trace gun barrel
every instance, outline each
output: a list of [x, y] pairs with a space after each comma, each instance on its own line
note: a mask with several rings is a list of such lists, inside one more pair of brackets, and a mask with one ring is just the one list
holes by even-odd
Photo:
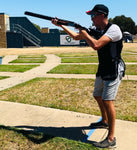
[[[64, 25], [74, 27], [81, 29], [86, 30], [86, 28], [81, 26], [81, 25], [78, 24], [74, 22], [62, 19], [58, 19], [58, 24], [60, 25]], [[48, 16], [47, 16], [35, 13], [31, 12], [25, 11], [25, 15], [27, 15], [40, 18], [43, 19], [45, 19], [51, 21], [51, 20], [56, 18]]]
[[30, 12], [26, 11], [25, 10], [25, 15], [27, 15], [40, 18], [42, 19], [51, 20], [55, 18], [43, 15]]

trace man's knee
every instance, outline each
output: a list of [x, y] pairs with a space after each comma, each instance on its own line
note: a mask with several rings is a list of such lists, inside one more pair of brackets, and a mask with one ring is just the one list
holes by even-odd
[[94, 99], [97, 101], [102, 101], [102, 97], [100, 96], [94, 96], [93, 94]]

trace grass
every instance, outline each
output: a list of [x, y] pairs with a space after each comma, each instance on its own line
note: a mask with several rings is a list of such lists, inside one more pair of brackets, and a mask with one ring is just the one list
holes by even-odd
[[10, 77], [8, 76], [0, 76], [0, 80], [2, 80]]
[[[68, 65], [70, 64], [65, 65], [61, 64], [63, 65], [60, 65], [54, 68], [47, 73], [63, 74], [96, 74], [97, 68], [98, 65], [91, 65], [93, 64], [85, 65]], [[126, 74], [129, 75], [137, 75], [137, 65], [126, 65]]]
[[137, 55], [137, 43], [124, 43], [123, 51], [121, 52], [133, 53]]
[[39, 150], [99, 150], [98, 148], [94, 148], [91, 144], [88, 144], [77, 141], [75, 141], [59, 137], [55, 137], [47, 135], [46, 135], [43, 133], [36, 133], [36, 132], [20, 130], [12, 127], [0, 126], [0, 144], [1, 150]]
[[98, 148], [94, 148], [91, 144], [88, 144], [77, 141], [75, 141], [59, 137], [55, 137], [43, 134], [44, 133], [36, 133], [36, 132], [20, 130], [15, 128], [3, 126], [0, 126], [0, 146], [2, 150], [8, 150], [12, 149], [21, 150], [99, 150]]
[[[0, 100], [7, 101], [23, 103], [42, 106], [79, 112], [85, 113], [89, 114], [100, 115], [99, 109], [97, 104], [93, 98], [92, 94], [94, 86], [94, 80], [88, 79], [65, 79], [37, 78], [30, 81], [0, 92]], [[20, 130], [15, 128], [4, 126], [0, 126], [0, 146], [2, 150], [14, 149], [31, 150], [93, 150], [99, 150], [95, 148], [91, 146], [93, 145], [84, 143], [77, 141], [70, 140], [65, 138], [49, 136], [42, 133]], [[115, 105], [118, 119], [127, 120], [137, 122], [137, 81], [123, 81], [120, 85], [118, 93], [116, 98]], [[91, 53], [70, 53], [58, 54], [58, 56], [62, 57], [62, 62], [74, 62], [78, 63], [91, 62], [95, 62], [97, 58], [95, 50]], [[98, 65], [65, 65], [63, 68], [63, 65], [59, 65], [60, 69], [55, 67], [57, 73], [57, 71], [69, 73], [95, 73]], [[137, 53], [136, 44], [125, 43], [123, 57], [126, 62], [136, 62], [137, 59], [136, 56]], [[137, 72], [136, 65], [127, 65], [126, 74], [134, 74]], [[0, 65], [0, 72], [3, 66], [8, 71], [14, 71], [14, 68], [19, 67], [21, 66], [13, 65], [13, 69], [11, 65]], [[38, 59], [38, 55], [21, 55], [23, 56], [19, 56], [19, 59], [25, 59], [23, 60], [34, 58]], [[39, 56], [40, 59], [43, 59], [43, 56]], [[52, 70], [54, 74], [56, 72]], [[127, 52], [132, 52], [130, 54]]]
[[[47, 73], [65, 74], [95, 74], [97, 70], [97, 65], [75, 65], [63, 64], [54, 68]], [[94, 53], [75, 53], [57, 54], [60, 58], [61, 56], [61, 62], [64, 63], [98, 63], [97, 53], [93, 52]], [[137, 55], [133, 52], [129, 52], [131, 51], [126, 50], [126, 53], [125, 50], [122, 54], [122, 57], [125, 62], [137, 62]], [[137, 72], [136, 65], [126, 65], [126, 74], [129, 75], [137, 75]], [[130, 53], [127, 53], [128, 52]]]
[[[95, 115], [100, 115], [100, 114], [98, 106], [93, 97], [92, 94], [94, 87], [94, 80], [88, 79], [56, 79], [39, 78], [35, 79], [17, 86], [0, 92], [0, 99], [6, 101], [16, 102], [41, 106], [55, 108], [72, 111]], [[122, 82], [119, 89], [118, 95], [117, 95], [115, 104], [116, 106], [117, 118], [119, 119], [133, 121], [137, 122], [137, 101], [136, 96], [137, 98], [137, 81], [122, 81]]]
[[56, 67], [49, 71], [48, 73], [52, 73], [63, 74], [95, 74], [97, 70], [97, 65], [60, 65]]
[[18, 57], [19, 58], [10, 62], [11, 63], [44, 63], [46, 61], [46, 57], [43, 55], [21, 55]]
[[97, 56], [97, 52], [96, 51], [92, 51], [90, 54], [90, 52], [86, 53], [88, 52], [84, 52], [78, 53], [79, 52], [75, 53], [74, 52], [72, 53], [65, 53], [55, 54], [58, 56], [63, 58], [64, 57], [86, 57]]
[[42, 59], [47, 57], [43, 55], [20, 55], [17, 57], [21, 59], [22, 58], [42, 58]]
[[90, 57], [83, 57], [69, 58], [70, 57], [66, 58], [62, 58], [61, 61], [63, 63], [98, 63], [98, 58], [94, 56]]
[[26, 59], [21, 58], [14, 60], [9, 63], [44, 63], [45, 62], [45, 58], [43, 59], [36, 59], [28, 58], [30, 59], [24, 58]]
[[36, 67], [40, 65], [0, 65], [0, 72], [24, 72], [31, 69]]
[[125, 62], [137, 62], [137, 55], [133, 54], [135, 55], [125, 55], [127, 56], [123, 55], [122, 57]]
[[126, 74], [129, 75], [137, 75], [137, 65], [126, 65]]
[[[72, 53], [68, 54], [57, 54], [57, 56], [61, 57], [61, 62], [64, 63], [97, 63], [98, 61], [97, 53], [92, 53], [94, 54], [90, 53], [77, 53], [71, 54]], [[137, 55], [136, 55], [133, 53], [131, 53], [123, 52], [122, 55], [123, 60], [126, 62], [137, 62]]]
[[70, 53], [62, 54], [64, 53], [60, 54], [57, 54], [57, 56], [61, 57], [61, 62], [64, 63], [94, 63], [98, 62], [97, 53], [95, 52], [91, 52], [93, 53]]

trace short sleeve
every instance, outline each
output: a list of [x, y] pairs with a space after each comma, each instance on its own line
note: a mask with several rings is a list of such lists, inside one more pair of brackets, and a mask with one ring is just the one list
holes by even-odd
[[114, 24], [113, 23], [104, 35], [108, 36], [112, 41], [113, 42], [114, 42], [118, 41], [122, 39], [122, 33], [118, 25]]

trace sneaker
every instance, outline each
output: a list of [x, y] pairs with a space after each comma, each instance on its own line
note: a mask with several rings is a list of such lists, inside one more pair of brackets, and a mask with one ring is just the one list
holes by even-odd
[[90, 126], [92, 128], [103, 128], [108, 129], [108, 123], [104, 123], [102, 121], [95, 123], [91, 123]]
[[95, 147], [102, 148], [111, 148], [109, 149], [113, 148], [116, 148], [117, 147], [116, 144], [116, 139], [115, 137], [113, 141], [109, 141], [108, 136], [106, 139], [100, 142], [97, 142], [93, 143], [94, 148]]

